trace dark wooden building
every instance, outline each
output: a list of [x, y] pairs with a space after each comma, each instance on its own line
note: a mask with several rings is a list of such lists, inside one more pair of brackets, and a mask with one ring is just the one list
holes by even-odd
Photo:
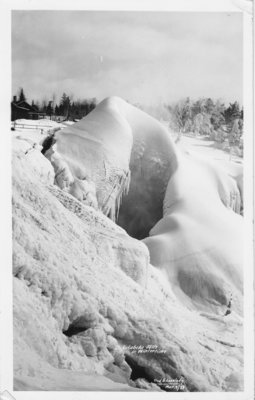
[[17, 101], [16, 96], [14, 96], [12, 101], [11, 104], [11, 120], [14, 121], [18, 119], [32, 119], [36, 120], [45, 116], [45, 113], [40, 113], [35, 105], [31, 105], [25, 101]]

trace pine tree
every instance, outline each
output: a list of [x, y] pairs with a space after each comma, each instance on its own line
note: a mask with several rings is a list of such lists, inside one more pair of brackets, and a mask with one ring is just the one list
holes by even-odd
[[233, 121], [234, 120], [241, 117], [241, 113], [239, 104], [237, 101], [233, 103], [230, 103], [229, 107], [225, 110], [225, 115], [226, 123], [232, 123]]
[[224, 104], [219, 101], [221, 100], [217, 100], [214, 106], [211, 116], [211, 122], [213, 126], [214, 129], [217, 130], [221, 128], [225, 123], [225, 115], [224, 117], [225, 108]]
[[51, 116], [53, 113], [52, 101], [49, 101], [46, 109], [46, 114], [49, 116]]
[[57, 104], [55, 107], [55, 115], [59, 116], [60, 115], [59, 110], [59, 108]]
[[66, 95], [66, 93], [63, 93], [62, 97], [61, 97], [59, 109], [60, 115], [65, 115], [67, 119], [68, 118], [70, 110], [71, 103], [70, 100], [69, 96]]
[[19, 102], [24, 101], [26, 101], [26, 99], [23, 88], [21, 88], [19, 94]]

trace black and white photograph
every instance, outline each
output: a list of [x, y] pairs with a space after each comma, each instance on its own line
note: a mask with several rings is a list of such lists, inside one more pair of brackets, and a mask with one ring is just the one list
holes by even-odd
[[86, 399], [86, 392], [129, 392], [130, 396], [140, 393], [166, 393], [172, 398], [178, 393], [203, 392], [244, 395], [251, 386], [249, 371], [245, 379], [246, 363], [245, 338], [252, 338], [253, 332], [245, 334], [246, 318], [252, 325], [253, 311], [252, 297], [248, 294], [252, 280], [252, 193], [252, 163], [245, 163], [252, 151], [251, 100], [246, 94], [249, 85], [244, 63], [246, 24], [252, 22], [252, 1], [240, 0], [233, 9], [171, 10], [91, 8], [63, 9], [58, 1], [52, 9], [28, 7], [10, 9], [10, 71], [9, 94], [4, 100], [9, 106], [8, 135], [11, 142], [11, 266], [11, 307], [12, 389], [0, 385], [0, 400], [37, 398], [37, 393], [56, 392], [81, 392]]

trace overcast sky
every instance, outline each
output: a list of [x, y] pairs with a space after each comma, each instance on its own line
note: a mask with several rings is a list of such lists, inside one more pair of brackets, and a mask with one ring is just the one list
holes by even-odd
[[161, 101], [174, 101], [187, 96], [193, 98], [204, 97], [221, 98], [226, 102], [237, 100], [242, 102], [242, 13], [236, 13], [117, 12], [69, 11], [12, 11], [12, 89], [13, 95], [22, 86], [28, 99], [40, 100], [45, 97], [51, 99], [54, 92], [58, 100], [64, 91], [76, 98], [96, 97], [100, 101], [106, 96], [117, 95], [130, 101], [151, 104]]

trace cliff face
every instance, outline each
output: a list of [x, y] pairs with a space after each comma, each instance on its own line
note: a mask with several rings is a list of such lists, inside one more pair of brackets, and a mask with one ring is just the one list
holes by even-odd
[[[14, 309], [14, 368], [15, 390], [128, 390], [235, 391], [242, 390], [242, 316], [241, 297], [242, 285], [239, 269], [235, 276], [232, 270], [222, 271], [222, 259], [217, 256], [217, 252], [202, 250], [199, 264], [190, 249], [206, 240], [199, 209], [189, 208], [187, 200], [180, 212], [184, 216], [174, 227], [171, 218], [171, 196], [166, 196], [163, 220], [158, 223], [144, 243], [133, 238], [95, 207], [88, 205], [86, 196], [82, 199], [72, 196], [70, 190], [71, 180], [79, 179], [72, 167], [74, 160], [62, 157], [67, 164], [66, 171], [72, 171], [68, 186], [62, 187], [56, 186], [56, 166], [52, 160], [52, 153], [47, 153], [52, 163], [41, 153], [39, 144], [20, 138], [14, 139], [13, 152], [13, 279]], [[167, 190], [172, 194], [179, 185], [171, 187], [170, 181]], [[188, 253], [182, 262], [178, 252]], [[227, 209], [231, 221], [234, 214], [232, 210]], [[127, 116], [133, 124], [134, 118], [132, 113]], [[100, 209], [100, 197], [94, 196]], [[90, 175], [90, 184], [97, 184]], [[179, 174], [178, 185], [183, 180]], [[230, 298], [234, 303], [228, 308]], [[215, 264], [209, 264], [215, 256]], [[98, 193], [89, 188], [89, 193]], [[198, 221], [196, 227], [191, 220]], [[229, 308], [231, 314], [225, 315]]]

